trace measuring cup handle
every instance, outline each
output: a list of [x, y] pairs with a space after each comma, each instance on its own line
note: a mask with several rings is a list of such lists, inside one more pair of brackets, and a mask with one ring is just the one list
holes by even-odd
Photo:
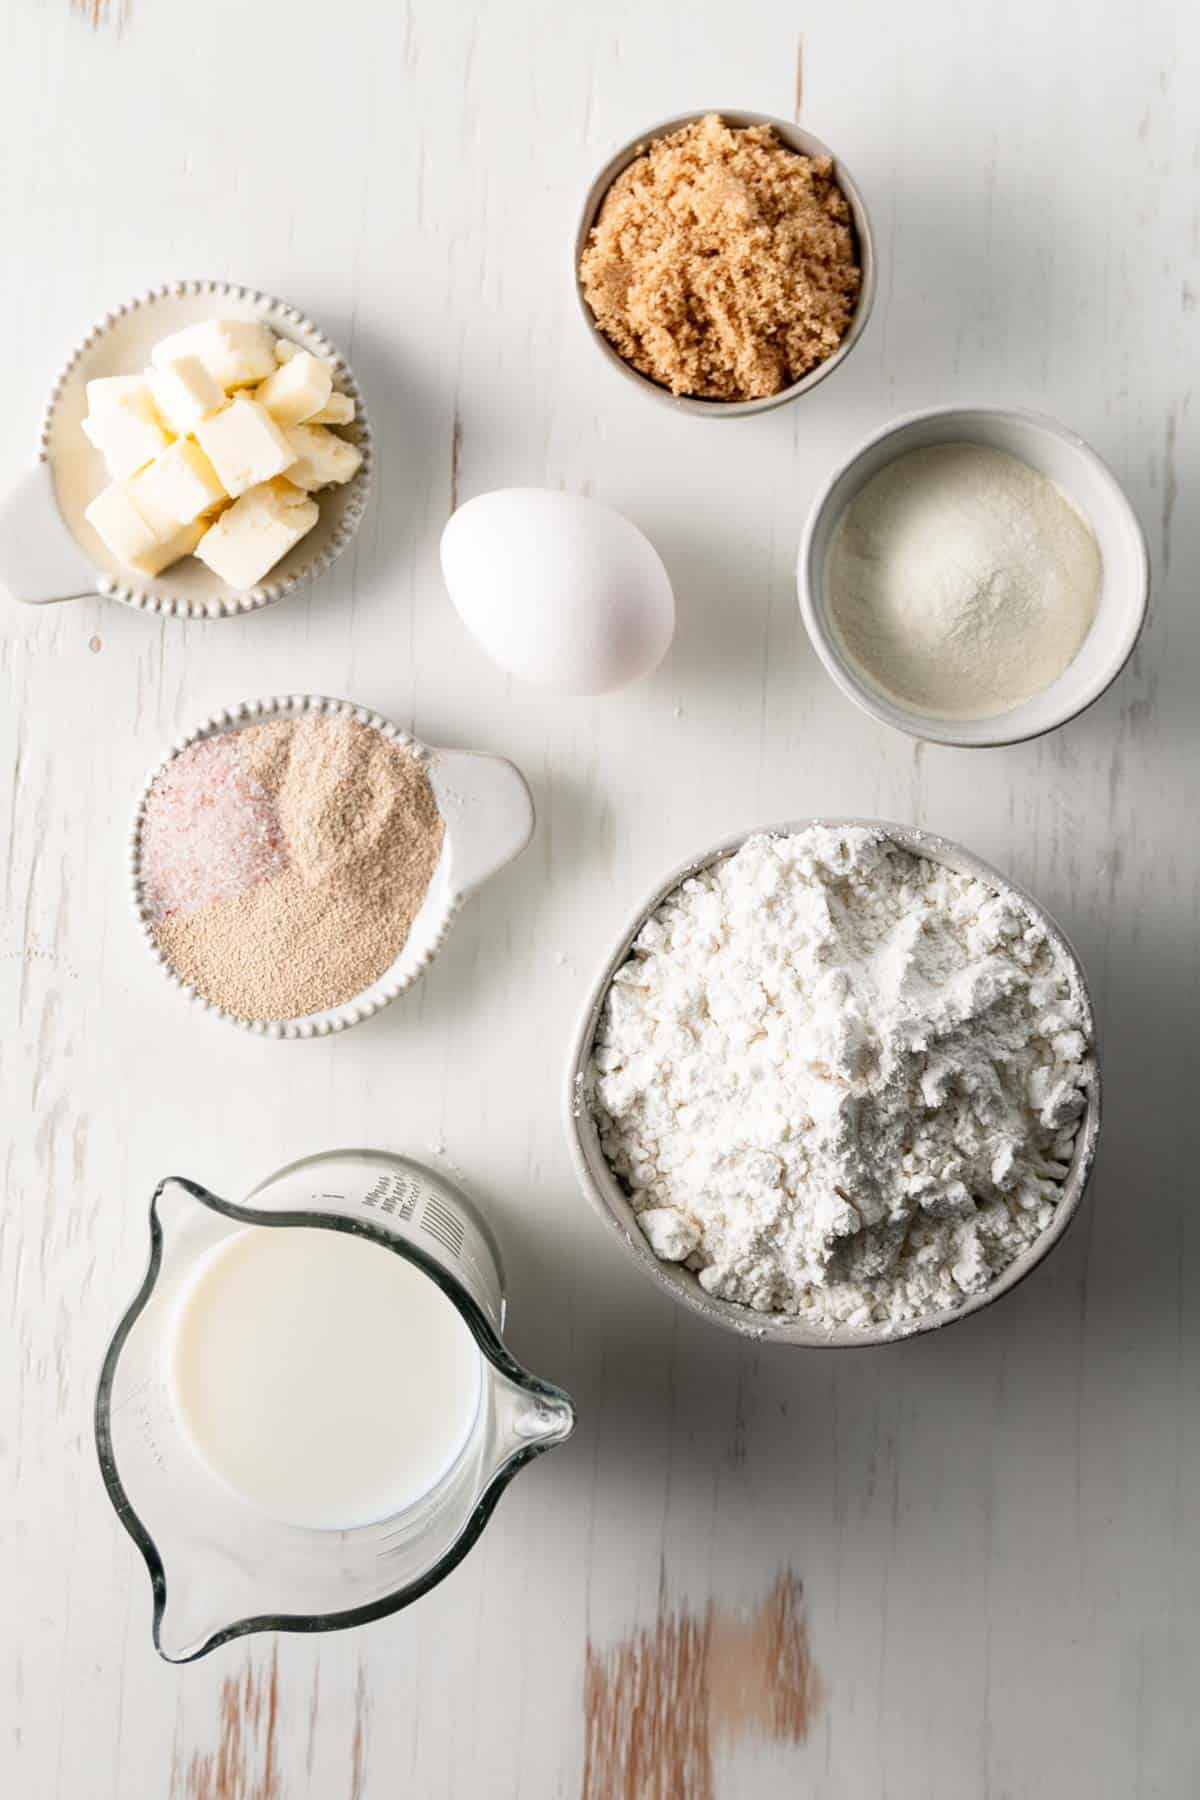
[[456, 893], [467, 895], [518, 855], [529, 843], [535, 826], [532, 796], [520, 771], [504, 758], [481, 753], [436, 750], [428, 771], [447, 830], [450, 847], [450, 878]]
[[64, 522], [57, 501], [49, 462], [40, 462], [21, 476], [0, 501], [0, 583], [15, 600], [29, 604], [42, 604], [94, 595], [98, 590], [98, 574], [80, 550]]

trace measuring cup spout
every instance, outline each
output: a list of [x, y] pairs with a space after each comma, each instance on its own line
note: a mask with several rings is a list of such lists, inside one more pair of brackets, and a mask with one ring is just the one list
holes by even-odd
[[494, 1370], [495, 1446], [492, 1467], [518, 1466], [569, 1438], [575, 1426], [576, 1416], [574, 1404], [566, 1393], [552, 1384], [526, 1373], [510, 1363], [508, 1370]]
[[546, 1448], [564, 1442], [572, 1433], [576, 1419], [575, 1410], [564, 1394], [560, 1397], [543, 1397], [533, 1401], [514, 1419], [514, 1434], [518, 1441]]

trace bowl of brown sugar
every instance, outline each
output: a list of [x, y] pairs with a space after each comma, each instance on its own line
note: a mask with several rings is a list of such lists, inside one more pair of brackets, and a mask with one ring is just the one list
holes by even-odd
[[589, 334], [609, 362], [644, 391], [680, 411], [722, 417], [762, 412], [807, 393], [844, 361], [865, 328], [875, 294], [875, 257], [870, 224], [862, 196], [848, 170], [818, 138], [784, 121], [754, 112], [712, 111], [675, 117], [641, 134], [613, 155], [590, 188], [574, 240], [576, 292]]
[[289, 696], [250, 702], [213, 716], [178, 742], [150, 775], [136, 809], [130, 846], [134, 904], [146, 942], [166, 975], [198, 1004], [240, 1026], [274, 1038], [312, 1038], [336, 1032], [369, 1017], [409, 987], [432, 962], [464, 900], [526, 846], [533, 831], [533, 805], [522, 775], [503, 757], [428, 747], [372, 711], [321, 696]]

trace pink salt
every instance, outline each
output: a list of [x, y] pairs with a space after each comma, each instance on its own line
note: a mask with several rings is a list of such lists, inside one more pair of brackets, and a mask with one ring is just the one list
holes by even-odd
[[234, 899], [258, 883], [285, 870], [289, 862], [275, 806], [245, 764], [238, 732], [229, 732], [194, 744], [174, 759], [154, 783], [146, 804], [141, 829], [141, 861], [144, 902], [154, 925], [176, 913], [192, 913], [212, 903]]

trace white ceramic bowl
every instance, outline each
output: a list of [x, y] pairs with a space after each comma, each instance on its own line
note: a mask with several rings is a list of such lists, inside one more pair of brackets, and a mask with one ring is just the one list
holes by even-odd
[[[873, 305], [876, 288], [876, 263], [873, 234], [863, 197], [849, 170], [819, 138], [775, 116], [732, 109], [712, 107], [670, 118], [646, 129], [614, 153], [591, 184], [579, 215], [574, 240], [573, 284], [580, 312], [590, 337], [610, 365], [652, 398], [678, 411], [711, 418], [742, 417], [766, 411], [806, 394], [844, 362], [863, 333]], [[603, 334], [583, 293], [579, 272], [581, 257], [605, 196], [617, 177], [657, 139], [715, 112], [730, 127], [770, 126], [789, 149], [812, 158], [828, 156], [833, 160], [836, 180], [850, 206], [856, 235], [862, 279], [858, 302], [848, 330], [835, 352], [796, 382], [773, 395], [745, 401], [724, 401], [692, 396], [676, 396], [629, 364]]]
[[[495, 755], [427, 747], [376, 713], [341, 700], [306, 694], [255, 700], [214, 715], [179, 740], [148, 775], [136, 807], [130, 839], [130, 868], [134, 909], [145, 943], [166, 977], [202, 1009], [258, 1035], [278, 1039], [310, 1039], [346, 1029], [378, 1012], [414, 983], [432, 963], [464, 901], [527, 846], [534, 828], [533, 802], [523, 777], [513, 764]], [[280, 1022], [242, 1019], [200, 994], [174, 971], [156, 944], [145, 901], [141, 862], [141, 831], [146, 804], [154, 782], [176, 756], [198, 741], [266, 722], [299, 718], [313, 713], [351, 717], [411, 749], [424, 763], [446, 829], [441, 854], [423, 903], [402, 950], [389, 969], [349, 1002], [304, 1017]]]
[[[97, 321], [72, 351], [55, 382], [45, 410], [35, 464], [0, 502], [0, 583], [16, 600], [39, 604], [100, 594], [149, 612], [197, 618], [231, 617], [267, 606], [325, 571], [353, 538], [369, 499], [372, 468], [372, 436], [361, 393], [346, 360], [315, 324], [290, 305], [254, 290], [213, 281], [186, 281], [158, 287], [117, 306]], [[155, 578], [138, 577], [111, 554], [84, 516], [85, 509], [109, 481], [104, 461], [82, 433], [88, 379], [137, 372], [148, 364], [153, 344], [175, 331], [214, 317], [263, 321], [277, 333], [333, 364], [335, 388], [355, 399], [355, 422], [338, 430], [362, 451], [362, 464], [350, 482], [318, 493], [320, 516], [315, 526], [255, 589], [232, 589], [195, 557], [184, 558]]]
[[[895, 1342], [963, 1320], [1012, 1290], [1060, 1242], [1080, 1206], [1093, 1165], [1101, 1118], [1100, 1072], [1091, 999], [1082, 965], [1061, 928], [1030, 895], [959, 845], [934, 834], [874, 819], [804, 819], [762, 827], [725, 840], [673, 871], [655, 886], [608, 955], [588, 994], [569, 1054], [565, 1095], [567, 1138], [572, 1161], [584, 1195], [634, 1265], [676, 1300], [714, 1324], [752, 1338], [799, 1347], [856, 1348]], [[600, 1013], [613, 978], [647, 919], [671, 892], [698, 871], [737, 852], [751, 835], [790, 835], [817, 824], [838, 827], [863, 826], [884, 831], [902, 847], [1018, 897], [1045, 928], [1051, 941], [1073, 967], [1088, 1024], [1095, 1069], [1062, 1194], [1050, 1225], [984, 1292], [966, 1299], [962, 1305], [895, 1326], [837, 1327], [827, 1331], [780, 1314], [765, 1314], [707, 1295], [692, 1270], [658, 1260], [642, 1233], [628, 1197], [603, 1154], [591, 1108], [589, 1065]]]
[[[810, 639], [827, 672], [846, 695], [868, 713], [899, 730], [928, 741], [964, 747], [990, 747], [1024, 741], [1057, 728], [1089, 707], [1116, 679], [1132, 653], [1146, 617], [1149, 593], [1149, 559], [1139, 519], [1110, 469], [1081, 437], [1049, 418], [1027, 411], [987, 408], [942, 407], [907, 415], [873, 435], [833, 472], [813, 503], [801, 543], [797, 567], [799, 605]], [[1046, 689], [1005, 713], [977, 720], [945, 720], [910, 709], [877, 688], [847, 654], [831, 616], [824, 585], [825, 564], [832, 536], [846, 507], [873, 476], [903, 453], [950, 443], [970, 443], [1008, 453], [1055, 481], [1091, 526], [1103, 560], [1097, 616], [1078, 653], [1061, 676]]]

